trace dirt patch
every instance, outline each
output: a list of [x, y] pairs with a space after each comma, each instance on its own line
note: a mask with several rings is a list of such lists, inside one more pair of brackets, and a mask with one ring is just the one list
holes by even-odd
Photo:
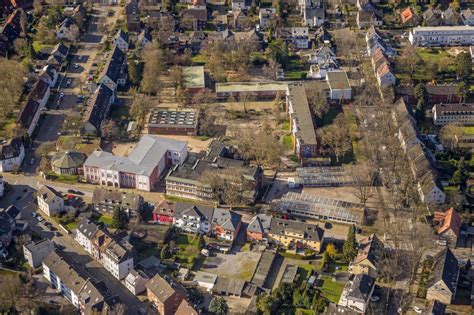
[[261, 255], [260, 253], [252, 252], [239, 252], [234, 254], [224, 254], [218, 253], [206, 259], [201, 270], [204, 271], [214, 273], [220, 276], [245, 280], [250, 281], [257, 266], [258, 261]]

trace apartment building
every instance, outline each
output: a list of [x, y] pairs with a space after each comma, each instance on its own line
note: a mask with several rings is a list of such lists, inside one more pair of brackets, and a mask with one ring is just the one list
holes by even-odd
[[104, 186], [111, 186], [121, 188], [133, 188], [141, 190], [150, 191], [154, 188], [160, 176], [167, 166], [174, 165], [181, 165], [185, 160], [187, 156], [187, 142], [149, 135], [144, 135], [132, 151], [127, 157], [120, 157], [108, 152], [95, 150], [84, 163], [84, 177], [91, 183], [95, 183]]
[[33, 268], [37, 268], [41, 266], [44, 258], [50, 253], [54, 250], [54, 243], [48, 239], [44, 239], [37, 242], [29, 242], [23, 245], [24, 256], [28, 264]]
[[110, 272], [113, 276], [119, 280], [123, 279], [133, 270], [134, 260], [131, 252], [126, 249], [123, 245], [113, 239], [106, 248], [104, 255], [102, 257], [102, 263], [106, 270]]
[[286, 101], [287, 99], [287, 108], [290, 119], [290, 127], [294, 141], [294, 150], [300, 161], [302, 161], [306, 158], [310, 158], [315, 157], [318, 151], [318, 146], [313, 118], [307, 99], [305, 89], [302, 83], [297, 83], [288, 85]]
[[136, 217], [140, 214], [144, 201], [143, 197], [138, 194], [113, 190], [105, 189], [100, 187], [96, 187], [93, 192], [92, 201], [93, 206], [95, 211], [111, 215], [117, 208], [122, 210], [126, 212], [129, 217]]
[[462, 103], [441, 104], [434, 105], [432, 110], [433, 114], [433, 121], [435, 125], [442, 126], [449, 124], [466, 125], [474, 125], [474, 103], [468, 103], [470, 104]]
[[49, 186], [44, 185], [37, 191], [37, 196], [38, 208], [45, 214], [50, 217], [64, 211], [64, 199], [61, 193]]
[[284, 246], [290, 249], [299, 250], [305, 249], [307, 248], [319, 252], [323, 243], [324, 234], [324, 230], [317, 225], [315, 225], [297, 221], [287, 220], [276, 218], [272, 218], [269, 231], [268, 232], [268, 236], [271, 241]]
[[424, 47], [447, 46], [469, 46], [474, 44], [474, 26], [439, 26], [431, 27], [428, 26], [424, 27], [415, 27], [409, 34], [409, 40], [412, 45]]

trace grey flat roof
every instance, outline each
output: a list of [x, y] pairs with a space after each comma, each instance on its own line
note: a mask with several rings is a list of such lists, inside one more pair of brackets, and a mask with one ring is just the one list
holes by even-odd
[[251, 283], [261, 287], [263, 287], [267, 278], [273, 263], [276, 253], [273, 251], [269, 250], [265, 250], [262, 254], [259, 261], [255, 272], [252, 278]]
[[158, 127], [160, 126], [165, 127], [196, 127], [198, 119], [198, 111], [189, 109], [178, 109], [174, 110], [170, 109], [167, 110], [156, 110], [151, 113], [150, 117], [148, 122], [149, 126]]
[[205, 87], [205, 82], [204, 67], [202, 66], [193, 66], [191, 67], [183, 67], [182, 70], [184, 82], [184, 87], [187, 88], [201, 88]]
[[253, 92], [276, 91], [282, 91], [282, 92], [286, 91], [289, 82], [269, 81], [271, 82], [243, 82], [221, 83], [216, 83], [216, 93], [235, 92]]
[[330, 71], [332, 72], [327, 72], [327, 81], [331, 89], [350, 89], [351, 87], [348, 78], [347, 73], [344, 71]]
[[294, 112], [290, 116], [297, 121], [298, 132], [297, 130], [296, 136], [300, 138], [303, 144], [312, 144], [316, 145], [317, 141], [315, 129], [313, 122], [312, 115], [309, 106], [304, 86], [301, 84], [294, 84], [292, 85], [288, 85], [288, 89], [289, 99], [291, 103], [291, 106]]

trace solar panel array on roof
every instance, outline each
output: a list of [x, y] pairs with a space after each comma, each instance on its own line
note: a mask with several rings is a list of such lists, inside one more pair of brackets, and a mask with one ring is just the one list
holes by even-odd
[[358, 204], [329, 198], [305, 194], [301, 194], [293, 192], [288, 192], [282, 196], [282, 198], [273, 202], [273, 210], [284, 212], [292, 215], [312, 218], [317, 219], [327, 220], [353, 224], [354, 223], [362, 223], [364, 210], [362, 206]]
[[323, 187], [340, 186], [350, 186], [354, 184], [357, 180], [352, 176], [347, 174], [347, 170], [343, 167], [306, 167], [302, 168], [297, 168], [296, 173], [297, 175], [295, 181], [298, 185], [309, 186]]
[[155, 125], [183, 125], [194, 126], [196, 123], [196, 111], [154, 111], [150, 117], [149, 123]]

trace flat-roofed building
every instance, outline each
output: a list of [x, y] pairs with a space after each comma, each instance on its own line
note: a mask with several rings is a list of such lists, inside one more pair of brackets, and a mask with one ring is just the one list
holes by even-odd
[[44, 239], [37, 242], [30, 242], [23, 245], [24, 256], [31, 268], [37, 268], [41, 266], [43, 260], [48, 254], [54, 250], [54, 243], [48, 239]]
[[208, 85], [206, 81], [207, 81], [206, 75], [203, 66], [192, 66], [188, 67], [182, 67], [183, 82], [184, 80], [183, 85], [186, 90], [191, 93], [195, 93], [205, 91]]
[[440, 46], [469, 46], [474, 44], [474, 26], [446, 26], [424, 27], [414, 27], [409, 34], [409, 40], [412, 45], [425, 47]]
[[350, 83], [346, 71], [331, 71], [326, 74], [326, 79], [328, 83], [329, 87], [329, 98], [332, 100], [339, 100], [337, 101], [350, 100], [352, 97], [352, 92]]
[[287, 106], [290, 122], [291, 131], [294, 139], [294, 149], [301, 162], [305, 158], [310, 158], [315, 157], [318, 151], [318, 147], [313, 116], [309, 107], [304, 86], [300, 83], [289, 84], [287, 90]]
[[224, 98], [233, 97], [238, 98], [242, 95], [245, 94], [249, 95], [258, 99], [273, 99], [280, 93], [282, 97], [283, 97], [287, 90], [288, 82], [268, 81], [270, 82], [240, 82], [220, 83], [216, 83], [216, 97], [226, 99]]
[[454, 103], [450, 104], [438, 104], [433, 106], [433, 121], [435, 125], [440, 125], [442, 126], [447, 124], [470, 125], [474, 125], [474, 103], [468, 103], [470, 104], [462, 103]]
[[198, 119], [199, 111], [192, 109], [161, 109], [150, 112], [147, 128], [149, 134], [176, 135], [195, 136], [198, 132]]

